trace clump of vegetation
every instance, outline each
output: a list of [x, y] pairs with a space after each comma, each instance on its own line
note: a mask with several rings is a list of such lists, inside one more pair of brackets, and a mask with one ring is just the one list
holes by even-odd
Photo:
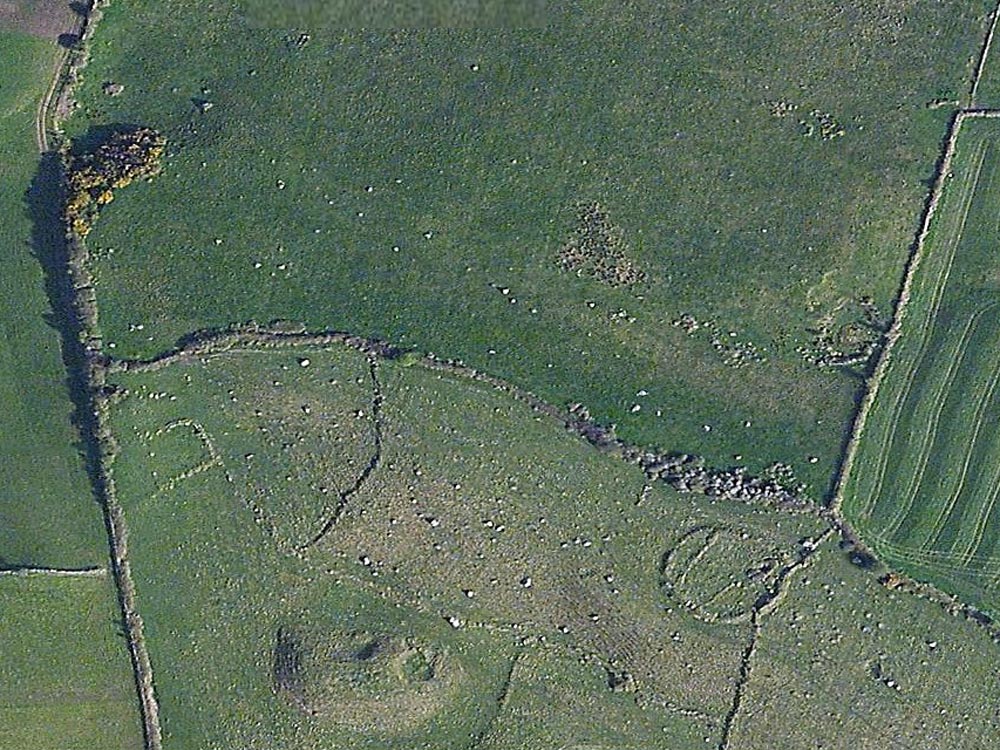
[[588, 275], [612, 286], [632, 286], [643, 281], [647, 277], [626, 254], [627, 247], [622, 237], [621, 230], [610, 222], [607, 212], [597, 202], [583, 204], [579, 207], [577, 227], [573, 235], [562, 248], [559, 254], [559, 264], [566, 270], [576, 271], [578, 275]]
[[416, 648], [412, 648], [400, 654], [400, 663], [399, 667], [403, 680], [409, 683], [418, 682], [426, 682], [432, 679], [435, 673], [434, 660], [423, 651]]
[[137, 179], [150, 178], [159, 172], [166, 143], [165, 137], [153, 128], [144, 127], [116, 133], [94, 151], [79, 155], [66, 155], [66, 176], [67, 198], [64, 211], [64, 218], [68, 231], [79, 237], [85, 237], [91, 230], [101, 207], [114, 200], [114, 191], [127, 186]]

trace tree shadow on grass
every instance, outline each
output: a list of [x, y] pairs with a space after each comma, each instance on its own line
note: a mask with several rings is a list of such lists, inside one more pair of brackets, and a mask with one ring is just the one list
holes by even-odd
[[[64, 168], [61, 155], [53, 150], [41, 155], [36, 172], [24, 197], [24, 206], [32, 227], [29, 249], [43, 269], [45, 287], [50, 309], [44, 321], [59, 333], [62, 359], [66, 372], [66, 384], [73, 407], [72, 422], [76, 430], [75, 448], [82, 458], [93, 488], [95, 500], [100, 504], [104, 496], [105, 480], [100, 461], [99, 426], [95, 412], [95, 387], [104, 387], [91, 381], [94, 364], [101, 363], [101, 352], [87, 349], [86, 326], [81, 318], [77, 300], [83, 290], [75, 288], [76, 275], [71, 273], [71, 263], [82, 262], [79, 258], [73, 259], [63, 220], [63, 209], [66, 199], [63, 177]], [[105, 125], [92, 126], [72, 143], [72, 151], [77, 154], [93, 151], [116, 134], [136, 130], [139, 126], [123, 123], [113, 123]]]
[[31, 183], [24, 196], [24, 205], [32, 225], [30, 251], [43, 268], [44, 284], [49, 303], [49, 312], [45, 314], [45, 322], [59, 333], [62, 358], [66, 371], [66, 383], [73, 406], [72, 421], [77, 432], [75, 445], [93, 482], [101, 475], [97, 472], [99, 451], [93, 439], [95, 432], [94, 402], [87, 375], [88, 365], [87, 351], [82, 341], [83, 328], [75, 310], [74, 304], [76, 292], [69, 270], [69, 248], [62, 221], [62, 208], [64, 201], [61, 158], [57, 153], [49, 152], [42, 155]]

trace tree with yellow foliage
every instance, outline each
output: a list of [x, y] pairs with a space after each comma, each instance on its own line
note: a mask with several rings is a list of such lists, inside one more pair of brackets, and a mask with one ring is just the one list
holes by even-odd
[[154, 129], [145, 127], [115, 133], [94, 151], [79, 155], [65, 154], [65, 184], [67, 195], [64, 211], [64, 220], [68, 231], [79, 237], [85, 237], [90, 231], [101, 207], [114, 200], [114, 191], [127, 186], [137, 179], [150, 178], [159, 172], [166, 143], [165, 137]]

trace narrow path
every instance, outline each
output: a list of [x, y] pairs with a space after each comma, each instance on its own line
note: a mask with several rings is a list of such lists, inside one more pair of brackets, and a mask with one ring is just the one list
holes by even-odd
[[[48, 136], [50, 119], [54, 102], [56, 102], [64, 87], [71, 50], [60, 46], [58, 56], [54, 63], [52, 79], [46, 92], [40, 101], [36, 110], [35, 123], [35, 131], [36, 143], [39, 153], [47, 153], [51, 150]], [[71, 12], [73, 23], [64, 33], [76, 35], [79, 39], [83, 34], [86, 16], [75, 12]]]
[[46, 153], [50, 150], [48, 138], [48, 131], [47, 122], [53, 99], [58, 89], [69, 54], [69, 50], [61, 48], [53, 67], [54, 73], [50, 84], [45, 94], [39, 102], [36, 112], [34, 127], [35, 131], [36, 145], [39, 153]]
[[89, 577], [105, 577], [109, 570], [105, 567], [91, 567], [76, 569], [67, 569], [28, 566], [0, 569], [0, 577], [66, 577], [70, 578]]

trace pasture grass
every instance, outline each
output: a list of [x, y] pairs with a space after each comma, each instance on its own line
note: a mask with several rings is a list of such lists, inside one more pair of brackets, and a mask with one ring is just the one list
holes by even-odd
[[[349, 434], [370, 452], [368, 417], [359, 416], [370, 361], [354, 350], [334, 347], [234, 351], [176, 362], [158, 370], [118, 373], [111, 421], [120, 449], [112, 470], [130, 529], [133, 565], [166, 733], [166, 748], [264, 745], [275, 748], [398, 747], [694, 748], [718, 745], [750, 633], [749, 610], [775, 583], [773, 575], [826, 527], [820, 520], [647, 487], [639, 470], [596, 450], [547, 417], [485, 385], [423, 367], [377, 362], [379, 460], [326, 536], [305, 549], [272, 530], [300, 528], [287, 515], [311, 518], [327, 501], [292, 473], [307, 464], [316, 485], [350, 459]], [[1000, 734], [992, 709], [998, 692], [996, 650], [986, 631], [913, 594], [889, 590], [829, 541], [785, 581], [780, 601], [758, 619], [759, 632], [730, 744], [733, 748], [799, 748], [836, 740], [837, 745], [988, 747]], [[163, 474], [201, 457], [149, 444], [163, 424], [197, 421], [220, 457], [218, 464], [154, 492]], [[341, 425], [345, 440], [338, 450], [309, 450], [331, 423]], [[245, 467], [266, 465], [256, 484]]]
[[778, 609], [763, 621], [747, 691], [733, 731], [732, 747], [748, 750], [796, 750], [807, 747], [929, 747], [986, 748], [997, 745], [1000, 727], [995, 708], [1000, 688], [996, 677], [1000, 655], [985, 629], [950, 615], [938, 604], [904, 592], [894, 592], [879, 584], [873, 574], [849, 563], [833, 543], [819, 550], [811, 565], [793, 574], [788, 594]]
[[49, 304], [43, 267], [54, 244], [63, 241], [58, 221], [58, 205], [53, 186], [38, 178], [39, 158], [33, 137], [36, 108], [50, 80], [57, 51], [54, 43], [12, 31], [0, 30], [0, 160], [4, 173], [0, 185], [0, 244], [4, 249], [3, 272], [0, 276], [0, 551], [0, 565], [86, 566], [101, 562], [107, 555], [99, 507], [94, 503], [71, 421], [72, 409], [54, 316]]
[[1000, 63], [1000, 45], [998, 41], [996, 31], [994, 31], [994, 38], [991, 43], [983, 68], [972, 105], [974, 107], [986, 109], [1000, 107], [1000, 71], [998, 67]]
[[528, 747], [561, 748], [576, 750], [637, 750], [662, 747], [679, 748], [713, 747], [705, 738], [715, 739], [704, 728], [681, 717], [639, 711], [628, 693], [610, 693], [602, 675], [553, 649], [540, 649], [524, 655], [516, 664], [510, 692], [503, 710], [477, 746], [478, 750], [517, 750]]
[[[701, 747], [717, 738], [737, 680], [751, 606], [774, 584], [777, 568], [794, 560], [804, 541], [824, 530], [820, 519], [677, 494], [665, 487], [647, 487], [641, 471], [594, 449], [554, 421], [486, 386], [418, 366], [379, 361], [371, 382], [369, 360], [352, 349], [241, 350], [180, 361], [158, 370], [117, 373], [110, 421], [120, 450], [111, 469], [128, 525], [133, 572], [156, 681], [167, 750], [194, 746], [343, 747], [488, 747], [541, 746], [556, 736], [584, 747]], [[200, 439], [158, 442], [164, 425], [196, 423]], [[690, 549], [683, 540], [707, 528], [718, 542]], [[349, 480], [369, 462], [378, 433], [377, 465], [360, 484]], [[340, 515], [333, 514], [329, 495], [354, 486]], [[325, 515], [336, 519], [327, 534], [315, 537]], [[545, 702], [557, 695], [566, 712]]]
[[416, 5], [388, 0], [336, 0], [329, 2], [306, 0], [278, 5], [257, 0], [240, 3], [240, 9], [252, 25], [283, 29], [304, 27], [332, 29], [351, 28], [375, 28], [384, 29], [428, 27], [433, 28], [539, 27], [549, 20], [545, 0], [478, 0], [459, 2], [455, 0], [433, 0]]
[[[844, 8], [824, 2], [705, 4], [583, 1], [558, 7], [545, 28], [340, 31], [328, 28], [257, 29], [227, 4], [176, 2], [166, 16], [158, 4], [144, 0], [108, 8], [95, 37], [77, 112], [68, 127], [83, 143], [99, 129], [116, 123], [150, 125], [165, 133], [171, 145], [163, 176], [109, 205], [90, 243], [105, 338], [112, 354], [152, 355], [192, 330], [249, 320], [294, 319], [316, 329], [348, 330], [458, 359], [529, 388], [553, 403], [580, 401], [632, 442], [705, 455], [714, 464], [742, 463], [757, 471], [777, 460], [793, 465], [817, 499], [826, 493], [854, 406], [857, 377], [816, 369], [796, 349], [811, 346], [817, 324], [867, 294], [888, 314], [949, 114], [928, 104], [963, 96], [986, 22], [987, 0], [952, 6], [921, 0], [902, 12], [873, 1]], [[577, 229], [579, 205], [598, 203], [646, 280], [629, 288], [559, 269], [559, 252]], [[671, 324], [687, 312], [702, 324], [690, 335]], [[116, 97], [103, 92], [108, 82], [125, 86]]]
[[142, 746], [142, 733], [133, 678], [121, 629], [121, 622], [111, 578], [58, 578], [42, 575], [0, 577], [0, 606], [5, 657], [0, 661], [0, 747], [22, 750], [88, 750], [99, 747], [109, 750], [134, 750]]
[[954, 160], [914, 281], [898, 341], [860, 439], [857, 457], [845, 491], [844, 512], [866, 540], [892, 564], [996, 613], [997, 607], [998, 519], [997, 493], [1000, 446], [993, 426], [1000, 412], [997, 335], [1000, 318], [996, 295], [1000, 285], [1000, 271], [994, 250], [999, 230], [996, 215], [1000, 195], [1000, 128], [994, 120], [964, 119]]

